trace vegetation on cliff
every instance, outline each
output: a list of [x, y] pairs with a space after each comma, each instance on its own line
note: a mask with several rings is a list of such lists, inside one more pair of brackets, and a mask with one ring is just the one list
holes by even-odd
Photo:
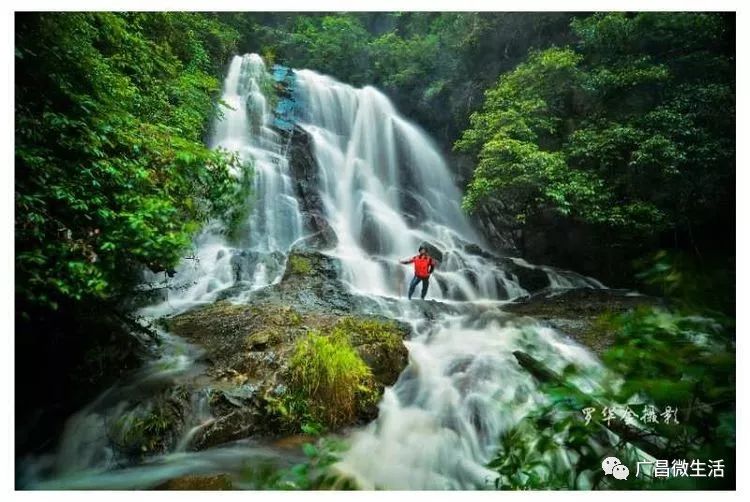
[[[238, 161], [227, 153], [209, 150], [204, 142], [211, 118], [221, 112], [216, 102], [222, 72], [230, 54], [235, 50], [238, 33], [207, 15], [187, 13], [17, 13], [15, 40], [15, 215], [16, 361], [19, 402], [19, 422], [33, 429], [25, 439], [44, 444], [50, 431], [39, 423], [60, 427], [60, 420], [137, 363], [132, 346], [137, 345], [117, 304], [139, 282], [141, 270], [170, 271], [185, 253], [195, 232], [212, 216], [231, 215], [239, 192], [248, 187], [230, 177], [230, 169]], [[25, 397], [33, 395], [45, 395], [45, 405], [39, 414], [37, 401]], [[34, 421], [24, 419], [27, 412], [37, 417]], [[24, 439], [17, 446], [25, 449]]]
[[710, 243], [696, 241], [693, 229], [704, 229], [731, 218], [734, 171], [734, 60], [730, 50], [732, 33], [723, 16], [711, 14], [641, 13], [633, 16], [613, 12], [575, 20], [572, 25], [577, 41], [569, 47], [555, 47], [531, 53], [528, 59], [511, 72], [501, 75], [496, 86], [487, 91], [483, 110], [472, 115], [471, 123], [456, 147], [476, 154], [478, 162], [463, 202], [469, 211], [499, 199], [521, 222], [546, 207], [596, 226], [609, 235], [613, 245], [631, 245], [634, 239], [665, 233], [685, 235], [689, 248]]
[[220, 85], [219, 76], [229, 55], [236, 49], [237, 33], [204, 15], [185, 13], [47, 13], [18, 15], [16, 37], [16, 204], [17, 292], [21, 314], [32, 308], [56, 308], [63, 302], [111, 298], [126, 292], [133, 284], [139, 267], [148, 267], [155, 271], [171, 269], [183, 254], [195, 232], [208, 217], [223, 215], [235, 204], [237, 187], [228, 170], [236, 161], [231, 155], [207, 149], [203, 142], [210, 118], [220, 111], [215, 102]]

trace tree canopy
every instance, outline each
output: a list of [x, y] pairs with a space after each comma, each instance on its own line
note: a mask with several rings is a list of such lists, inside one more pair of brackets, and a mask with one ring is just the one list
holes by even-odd
[[515, 70], [501, 75], [495, 86], [487, 90], [483, 109], [471, 115], [471, 125], [456, 144], [456, 149], [476, 155], [477, 165], [463, 201], [469, 211], [501, 199], [520, 222], [544, 208], [553, 208], [560, 213], [613, 230], [633, 234], [657, 234], [665, 230], [690, 228], [722, 218], [733, 191], [735, 143], [734, 60], [729, 50], [732, 34], [726, 20], [719, 14], [673, 13], [610, 13], [575, 19], [572, 23], [576, 43], [532, 52]]
[[203, 142], [209, 118], [219, 111], [215, 103], [220, 85], [218, 76], [237, 43], [238, 33], [205, 15], [186, 13], [49, 13], [18, 15], [16, 41], [16, 207], [17, 295], [21, 301], [54, 308], [62, 300], [112, 297], [134, 282], [136, 268], [146, 266], [158, 271], [172, 267], [206, 218], [226, 213], [238, 188], [227, 168], [237, 160], [223, 152], [210, 151]]

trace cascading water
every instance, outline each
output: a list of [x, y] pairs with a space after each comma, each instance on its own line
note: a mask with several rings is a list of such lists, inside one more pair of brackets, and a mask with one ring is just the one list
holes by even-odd
[[[210, 146], [237, 154], [241, 168], [233, 173], [238, 179], [247, 174], [241, 170], [249, 169], [253, 177], [252, 208], [246, 221], [241, 224], [242, 234], [232, 243], [228, 238], [226, 225], [220, 221], [210, 222], [194, 240], [194, 252], [177, 267], [172, 279], [164, 279], [145, 271], [145, 285], [152, 288], [156, 283], [165, 294], [165, 299], [138, 311], [146, 322], [186, 310], [197, 305], [213, 302], [221, 292], [236, 285], [241, 292], [253, 291], [280, 279], [287, 250], [302, 234], [302, 222], [297, 200], [294, 196], [284, 142], [278, 132], [272, 128], [274, 116], [268, 101], [271, 79], [261, 58], [255, 54], [234, 57], [230, 63], [221, 98], [226, 106], [214, 125]], [[123, 429], [150, 411], [150, 398], [171, 385], [194, 386], [194, 378], [201, 368], [197, 361], [201, 355], [200, 350], [167, 333], [160, 332], [160, 356], [126, 380], [115, 385], [92, 403], [69, 419], [57, 453], [25, 462], [20, 475], [23, 484], [40, 488], [131, 488], [148, 487], [186, 473], [216, 469], [207, 457], [235, 469], [247, 459], [248, 452], [240, 447], [206, 455], [183, 452], [195, 432], [211, 420], [206, 404], [204, 389], [196, 388], [191, 396], [184, 436], [177, 441], [176, 452], [149, 467], [119, 470], [120, 476], [103, 474], [119, 467], [122, 461], [114, 452], [112, 429]], [[275, 458], [275, 452], [256, 448], [260, 459]]]
[[[344, 263], [344, 278], [356, 291], [383, 296], [402, 296], [409, 270], [398, 265], [398, 260], [415, 254], [420, 243], [426, 240], [443, 251], [443, 261], [433, 276], [431, 297], [442, 299], [476, 300], [483, 299], [511, 299], [528, 293], [511, 274], [481, 256], [465, 252], [466, 243], [482, 243], [460, 208], [460, 193], [442, 156], [428, 136], [399, 115], [387, 97], [372, 87], [357, 89], [309, 70], [296, 71], [298, 100], [303, 104], [299, 124], [313, 139], [314, 151], [319, 171], [320, 189], [327, 218], [338, 237], [338, 245], [333, 253]], [[563, 283], [555, 270], [546, 269], [551, 283], [566, 287], [601, 286], [573, 273]], [[518, 262], [521, 267], [533, 267], [523, 262]]]
[[[377, 420], [364, 429], [353, 434], [350, 447], [336, 468], [339, 473], [355, 479], [358, 485], [366, 489], [485, 489], [493, 487], [497, 474], [484, 466], [495, 456], [500, 435], [515, 425], [531, 411], [545, 404], [548, 400], [538, 391], [535, 379], [518, 365], [513, 352], [520, 349], [528, 351], [557, 372], [572, 362], [590, 376], [599, 373], [598, 363], [586, 350], [569, 342], [550, 329], [532, 325], [521, 326], [504, 316], [499, 309], [491, 308], [478, 315], [476, 311], [461, 315], [448, 315], [429, 323], [415, 322], [416, 335], [406, 343], [409, 351], [409, 365], [395, 385], [387, 389], [381, 402]], [[576, 382], [580, 388], [591, 390], [592, 382], [582, 379]]]
[[[406, 342], [410, 363], [395, 385], [385, 390], [377, 420], [350, 436], [350, 448], [335, 468], [364, 487], [421, 489], [484, 488], [494, 474], [484, 467], [495, 452], [499, 436], [544, 400], [532, 378], [517, 365], [512, 351], [523, 349], [555, 370], [572, 363], [596, 372], [596, 358], [553, 330], [514, 318], [503, 312], [501, 302], [529, 294], [515, 275], [490, 253], [480, 252], [483, 243], [460, 209], [460, 194], [438, 149], [426, 134], [399, 115], [388, 98], [372, 87], [357, 89], [309, 70], [295, 71], [298, 126], [311, 138], [324, 217], [336, 235], [336, 246], [324, 252], [341, 260], [342, 279], [354, 293], [376, 299], [382, 314], [411, 324], [415, 335]], [[195, 255], [179, 266], [163, 301], [140, 311], [147, 318], [159, 318], [216, 300], [221, 292], [237, 301], [247, 301], [249, 293], [280, 280], [287, 252], [304, 234], [302, 209], [295, 195], [283, 133], [273, 127], [274, 117], [268, 98], [273, 83], [259, 55], [248, 55], [231, 60], [221, 99], [230, 107], [214, 126], [211, 146], [235, 152], [241, 160], [252, 163], [254, 182], [252, 209], [239, 238], [231, 242], [221, 221], [211, 222], [195, 239]], [[165, 370], [159, 361], [110, 391], [70, 420], [58, 455], [44, 465], [44, 475], [30, 471], [28, 486], [80, 488], [145, 488], [181, 474], [235, 469], [247, 451], [235, 444], [195, 454], [182, 451], [193, 435], [211, 417], [199, 387], [191, 394], [192, 412], [176, 451], [143, 465], [117, 470], [108, 447], [103, 416], [133, 414], [131, 390], [144, 387], [148, 381], [178, 381], [189, 388], [197, 367], [195, 349], [164, 333], [169, 348], [161, 359], [180, 361], [177, 369]], [[413, 255], [424, 240], [442, 251], [443, 258], [431, 281], [429, 296], [452, 308], [426, 319], [420, 306], [403, 298], [410, 269], [397, 262]], [[573, 273], [537, 267], [518, 259], [511, 263], [520, 268], [543, 270], [550, 287], [602, 287], [598, 282]], [[255, 448], [255, 457], [274, 457], [273, 452]]]
[[[492, 300], [513, 298], [528, 294], [515, 278], [486, 257], [466, 252], [467, 244], [481, 242], [459, 207], [460, 194], [451, 179], [450, 170], [429, 137], [400, 116], [385, 95], [371, 87], [356, 89], [309, 70], [296, 71], [301, 112], [300, 125], [312, 137], [325, 213], [339, 240], [332, 254], [341, 260], [344, 278], [355, 291], [370, 295], [403, 297], [404, 285], [411, 271], [397, 262], [414, 254], [424, 240], [443, 250], [443, 260], [435, 273], [429, 296], [445, 300], [461, 299], [468, 313], [442, 316], [424, 324], [424, 313], [405, 303], [387, 313], [413, 325], [415, 334], [407, 343], [411, 363], [394, 387], [386, 390], [377, 421], [353, 435], [350, 448], [336, 468], [365, 488], [415, 489], [475, 488], [490, 487], [495, 474], [483, 466], [494, 456], [499, 435], [544, 401], [532, 377], [519, 367], [512, 353], [522, 347], [557, 370], [570, 363], [595, 372], [597, 363], [585, 350], [569, 342], [549, 328], [515, 326]], [[539, 267], [548, 275], [551, 287], [601, 287], [599, 283], [576, 274]], [[517, 266], [538, 268], [519, 259]], [[481, 314], [472, 305], [484, 305]]]
[[[283, 271], [284, 254], [302, 234], [302, 221], [298, 203], [295, 197], [283, 140], [277, 131], [272, 128], [274, 116], [268, 101], [272, 80], [261, 58], [256, 54], [232, 58], [224, 85], [221, 99], [225, 106], [222, 111], [222, 117], [215, 121], [210, 147], [236, 153], [243, 169], [250, 169], [254, 182], [250, 200], [251, 212], [239, 229], [243, 231], [235, 243], [228, 242], [226, 225], [219, 221], [212, 222], [195, 238], [195, 255], [183, 261], [176, 271], [176, 287], [165, 288], [167, 295], [164, 302], [143, 310], [143, 314], [150, 317], [158, 317], [188, 308], [197, 304], [212, 302], [221, 291], [240, 282], [250, 291], [277, 281]], [[147, 281], [153, 283], [158, 280], [151, 274]], [[238, 178], [246, 174], [239, 171], [234, 173]]]

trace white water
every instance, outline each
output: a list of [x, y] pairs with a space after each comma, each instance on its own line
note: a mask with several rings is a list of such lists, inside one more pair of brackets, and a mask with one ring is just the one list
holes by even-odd
[[[248, 290], [257, 289], [277, 281], [283, 272], [284, 254], [302, 234], [302, 221], [298, 203], [293, 192], [293, 181], [290, 176], [285, 142], [271, 126], [274, 116], [262, 87], [270, 87], [271, 80], [264, 63], [257, 54], [234, 57], [230, 63], [221, 98], [226, 105], [223, 109], [223, 117], [215, 121], [210, 147], [235, 153], [243, 165], [242, 169], [250, 169], [253, 176], [253, 188], [248, 203], [252, 208], [238, 242], [229, 242], [225, 225], [219, 221], [211, 222], [196, 238], [194, 244], [194, 257], [184, 260], [177, 269], [175, 279], [167, 281], [167, 285], [180, 287], [165, 289], [168, 296], [160, 303], [141, 312], [148, 317], [159, 317], [181, 311], [201, 303], [212, 303], [221, 291], [241, 281]], [[159, 278], [150, 273], [147, 282], [158, 283]], [[244, 174], [239, 171], [234, 173], [239, 178]]]
[[[119, 382], [68, 420], [57, 453], [26, 461], [19, 471], [22, 482], [36, 488], [146, 488], [190, 472], [210, 472], [210, 457], [229, 471], [238, 471], [245, 460], [258, 452], [235, 447], [207, 454], [183, 452], [195, 433], [212, 420], [207, 405], [205, 391], [192, 382], [202, 368], [196, 361], [201, 354], [200, 350], [167, 333], [160, 333], [160, 356], [123, 382]], [[166, 278], [149, 272], [145, 273], [146, 287], [163, 287], [164, 299], [138, 312], [146, 322], [216, 300], [218, 294], [230, 287], [238, 285], [243, 292], [255, 290], [279, 280], [285, 263], [285, 251], [302, 235], [302, 220], [289, 173], [289, 166], [281, 136], [271, 126], [274, 117], [262, 88], [268, 85], [271, 79], [261, 58], [256, 55], [235, 56], [230, 63], [221, 98], [227, 107], [214, 125], [210, 146], [236, 153], [244, 169], [253, 169], [252, 209], [242, 227], [243, 233], [236, 242], [230, 242], [223, 221], [212, 221], [195, 237], [193, 253], [179, 265], [173, 278]], [[151, 410], [150, 399], [163, 389], [177, 384], [184, 385], [193, 392], [183, 435], [177, 442], [175, 453], [145, 467], [122, 469], [120, 464], [126, 462], [112, 445], [113, 429], [121, 428]], [[267, 448], [259, 456], [265, 459], [279, 457]], [[239, 178], [244, 174], [239, 170], [232, 173]]]
[[[394, 387], [385, 390], [378, 420], [352, 435], [349, 450], [335, 468], [364, 487], [398, 489], [482, 488], [490, 486], [494, 474], [484, 467], [495, 453], [499, 436], [544, 400], [533, 379], [519, 367], [511, 352], [522, 349], [557, 371], [569, 363], [594, 371], [598, 364], [588, 352], [550, 329], [512, 319], [502, 311], [502, 301], [529, 294], [514, 277], [492, 260], [467, 251], [467, 244], [484, 245], [460, 209], [460, 193], [440, 152], [426, 134], [398, 114], [386, 96], [370, 86], [359, 90], [309, 70], [296, 71], [296, 96], [302, 112], [298, 123], [312, 138], [325, 215], [337, 237], [337, 247], [327, 252], [341, 260], [344, 280], [355, 292], [374, 298], [388, 297], [390, 301], [381, 301], [383, 313], [412, 324], [415, 334], [407, 343], [410, 364]], [[253, 208], [239, 242], [229, 242], [222, 222], [212, 222], [195, 238], [195, 259], [185, 259], [169, 284], [183, 287], [167, 290], [165, 300], [141, 311], [147, 318], [159, 318], [214, 300], [231, 286], [241, 296], [280, 279], [288, 249], [305, 231], [290, 176], [284, 141], [271, 126], [273, 117], [263, 90], [269, 77], [257, 54], [232, 59], [221, 98], [232, 108], [215, 124], [211, 146], [234, 151], [244, 160], [254, 162]], [[41, 464], [54, 478], [32, 484], [36, 487], [93, 488], [145, 487], [187, 473], [233, 470], [249, 452], [235, 446], [199, 453], [180, 452], [198, 428], [212, 419], [201, 394], [196, 394], [190, 423], [175, 452], [142, 466], [118, 470], [108, 446], [102, 415], [127, 413], [131, 398], [101, 398], [71, 419], [59, 453]], [[422, 240], [440, 248], [445, 255], [431, 281], [428, 297], [445, 301], [446, 311], [429, 322], [418, 304], [403, 299], [412, 271], [397, 260], [413, 256]], [[149, 378], [172, 383], [193, 377], [195, 353], [173, 373], [155, 364], [130, 387], [139, 387]], [[597, 282], [573, 273], [544, 268], [552, 288], [599, 287]], [[448, 306], [461, 306], [461, 314], [450, 314]], [[536, 268], [519, 259], [517, 265]]]
[[[523, 326], [505, 316], [497, 305], [487, 305], [484, 309], [460, 315], [446, 315], [433, 322], [414, 322], [417, 312], [406, 312], [402, 320], [412, 320], [417, 334], [406, 343], [409, 353], [409, 365], [395, 385], [387, 389], [379, 406], [378, 420], [352, 436], [350, 448], [335, 468], [341, 474], [354, 479], [364, 489], [486, 489], [494, 487], [495, 473], [484, 466], [497, 455], [497, 444], [502, 433], [516, 424], [531, 411], [546, 403], [546, 398], [538, 391], [535, 379], [517, 364], [512, 351], [522, 349], [558, 372], [568, 364], [574, 364], [586, 374], [594, 375], [599, 372], [599, 364], [585, 349], [570, 342], [551, 329], [532, 325]], [[576, 385], [589, 391], [593, 383], [582, 378]]]
[[430, 297], [435, 298], [460, 298], [464, 299], [497, 298], [497, 287], [506, 289], [511, 296], [519, 296], [527, 293], [501, 270], [486, 266], [480, 258], [461, 252], [462, 244], [480, 240], [460, 209], [460, 194], [441, 155], [428, 136], [398, 114], [386, 96], [372, 87], [357, 89], [309, 70], [297, 71], [298, 95], [304, 109], [300, 125], [312, 136], [321, 184], [320, 188], [328, 220], [338, 236], [338, 245], [333, 253], [344, 263], [345, 279], [356, 291], [385, 296], [401, 296], [410, 274], [409, 268], [398, 265], [398, 260], [413, 256], [422, 241], [429, 241], [444, 252], [444, 261], [433, 276]]
[[[586, 352], [550, 329], [533, 326], [521, 328], [507, 317], [493, 300], [519, 297], [529, 293], [514, 278], [491, 260], [465, 251], [466, 243], [482, 243], [460, 209], [460, 194], [454, 184], [448, 167], [430, 137], [399, 115], [385, 95], [371, 87], [356, 89], [309, 70], [296, 71], [298, 95], [302, 105], [301, 127], [312, 136], [326, 217], [338, 236], [338, 244], [331, 254], [342, 260], [343, 279], [362, 294], [402, 298], [412, 270], [397, 263], [401, 259], [414, 255], [421, 242], [427, 241], [444, 251], [444, 259], [431, 279], [430, 297], [443, 300], [461, 299], [482, 307], [461, 315], [445, 315], [425, 325], [423, 312], [404, 304], [389, 314], [413, 325], [417, 334], [407, 343], [410, 364], [396, 385], [385, 391], [378, 420], [352, 437], [351, 447], [336, 469], [365, 488], [411, 489], [464, 489], [490, 487], [495, 475], [484, 466], [494, 457], [499, 436], [544, 400], [531, 376], [519, 367], [512, 352], [521, 348], [558, 371], [570, 363], [594, 371], [598, 363]], [[597, 287], [601, 285], [580, 275], [544, 267], [552, 288]], [[519, 259], [517, 266], [537, 268]]]

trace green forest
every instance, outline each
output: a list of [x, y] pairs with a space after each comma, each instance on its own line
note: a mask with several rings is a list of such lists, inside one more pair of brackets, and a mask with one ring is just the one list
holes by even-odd
[[[533, 290], [519, 312], [542, 321], [556, 320], [566, 310], [586, 321], [577, 341], [590, 348], [607, 373], [596, 388], [579, 387], [585, 372], [571, 364], [554, 371], [522, 356], [536, 342], [523, 342], [513, 353], [538, 383], [541, 403], [496, 439], [495, 453], [485, 467], [497, 475], [489, 489], [725, 489], [735, 487], [735, 15], [730, 13], [445, 13], [292, 13], [89, 12], [83, 13], [17, 13], [15, 40], [15, 236], [16, 390], [17, 459], [54, 449], [67, 418], [164, 348], [161, 330], [190, 338], [206, 332], [222, 338], [243, 315], [217, 301], [213, 327], [193, 328], [179, 316], [147, 325], [139, 321], [144, 273], [170, 279], [195, 252], [195, 237], [211, 222], [220, 222], [221, 234], [232, 244], [261, 198], [253, 178], [263, 168], [231, 149], [209, 147], [217, 123], [237, 109], [221, 99], [231, 57], [256, 52], [268, 68], [310, 69], [356, 88], [372, 86], [384, 94], [403, 117], [430, 137], [460, 194], [460, 212], [480, 234], [485, 251], [593, 277], [614, 291], [637, 291], [645, 301], [584, 299], [532, 310]], [[358, 483], [332, 475], [348, 441], [333, 437], [343, 426], [373, 421], [386, 382], [359, 345], [386, 346], [390, 359], [401, 353], [400, 324], [356, 320], [356, 312], [328, 321], [337, 306], [316, 314], [291, 301], [256, 315], [267, 323], [247, 344], [265, 346], [309, 326], [288, 358], [290, 395], [263, 398], [277, 427], [266, 436], [300, 434], [315, 438], [303, 445], [305, 459], [291, 468], [245, 467], [243, 487], [270, 489], [357, 487]], [[657, 459], [724, 459], [726, 474], [721, 478], [629, 479], [625, 485], [601, 474], [603, 451], [615, 452], [634, 469], [639, 450]], [[678, 407], [682, 423], [641, 430], [581, 422], [581, 409], [626, 402], [636, 409]], [[141, 416], [130, 463], [170, 451], [173, 431], [163, 413]], [[315, 254], [290, 255], [279, 286], [304, 290], [327, 262]], [[260, 91], [273, 107], [290, 93], [263, 79]], [[301, 205], [314, 190], [311, 183], [295, 185]], [[510, 270], [523, 286], [525, 273], [515, 261]], [[565, 462], [555, 454], [560, 449], [576, 453]]]

